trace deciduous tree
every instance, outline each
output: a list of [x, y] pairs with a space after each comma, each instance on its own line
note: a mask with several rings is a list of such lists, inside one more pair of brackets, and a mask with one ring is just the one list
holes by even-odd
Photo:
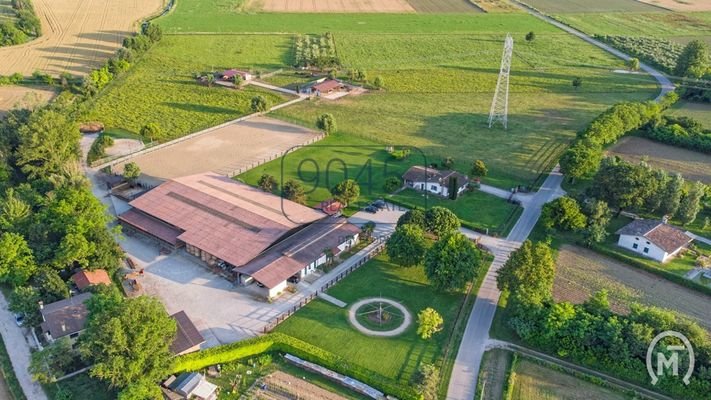
[[31, 179], [46, 178], [53, 174], [61, 174], [63, 168], [66, 163], [78, 159], [79, 155], [79, 144], [80, 134], [77, 126], [62, 113], [49, 110], [35, 111], [30, 117], [28, 123], [20, 127], [18, 131], [20, 140], [16, 153], [17, 164], [23, 172]]
[[418, 325], [417, 334], [423, 339], [429, 339], [436, 333], [442, 330], [444, 322], [442, 317], [434, 308], [429, 307], [419, 311], [417, 321]]
[[676, 215], [679, 220], [685, 225], [692, 223], [696, 218], [701, 208], [701, 201], [705, 194], [706, 186], [700, 182], [696, 182], [689, 190], [687, 194], [682, 199]]
[[140, 135], [146, 139], [153, 141], [161, 140], [163, 137], [163, 132], [161, 128], [158, 124], [154, 123], [148, 123], [142, 127], [140, 131]]
[[586, 227], [586, 217], [582, 212], [577, 201], [567, 196], [564, 196], [544, 205], [542, 212], [542, 222], [546, 228], [551, 229], [556, 228], [569, 231], [577, 231]]
[[539, 305], [552, 298], [553, 281], [555, 276], [555, 262], [551, 249], [547, 244], [540, 242], [534, 244], [528, 240], [523, 243], [521, 247], [512, 253], [509, 259], [499, 271], [497, 278], [497, 283], [500, 290], [507, 290], [512, 293], [516, 293], [519, 299], [524, 299], [528, 304]]
[[282, 190], [283, 197], [287, 199], [295, 202], [300, 204], [304, 204], [306, 200], [306, 196], [304, 192], [303, 186], [297, 181], [291, 179], [284, 183]]
[[268, 174], [264, 173], [260, 178], [258, 182], [258, 185], [263, 191], [271, 193], [277, 185], [278, 183], [276, 179], [273, 175]]
[[638, 71], [640, 67], [640, 62], [638, 58], [632, 57], [634, 58], [630, 58], [627, 62], [627, 66], [630, 71]]
[[93, 363], [90, 375], [105, 381], [113, 387], [125, 388], [135, 382], [142, 381], [155, 383], [170, 373], [172, 355], [169, 348], [175, 337], [176, 329], [175, 322], [168, 315], [160, 302], [155, 298], [144, 296], [124, 300], [119, 297], [101, 292], [94, 295], [87, 303], [90, 313], [87, 330], [80, 338], [79, 351], [86, 360]]
[[434, 287], [439, 290], [456, 290], [464, 288], [467, 283], [475, 278], [481, 263], [481, 256], [479, 251], [471, 241], [465, 236], [459, 232], [455, 232], [442, 237], [427, 251], [425, 259], [425, 272], [429, 280]]
[[698, 79], [702, 77], [706, 72], [709, 66], [709, 53], [708, 46], [702, 40], [692, 40], [687, 44], [678, 58], [674, 74], [679, 77], [684, 77]]
[[360, 188], [358, 184], [355, 180], [351, 179], [346, 179], [335, 186], [331, 189], [331, 193], [334, 199], [340, 202], [345, 205], [350, 204], [357, 200], [360, 195]]
[[0, 282], [8, 283], [14, 286], [19, 286], [25, 284], [37, 269], [32, 252], [29, 247], [23, 236], [15, 233], [4, 232], [0, 237]]
[[479, 177], [485, 177], [488, 173], [488, 169], [483, 161], [479, 159], [478, 159], [473, 162], [473, 163], [471, 171], [472, 176]]
[[395, 231], [387, 241], [387, 251], [388, 255], [393, 262], [404, 267], [410, 267], [421, 264], [424, 259], [427, 248], [427, 243], [423, 231], [419, 226], [411, 224], [406, 224], [397, 227]]
[[130, 162], [125, 164], [123, 172], [123, 177], [133, 184], [138, 177], [140, 177], [141, 173], [140, 167], [134, 162]]
[[256, 113], [263, 112], [267, 111], [268, 107], [268, 105], [267, 101], [263, 96], [259, 95], [252, 97], [251, 103], [251, 107], [252, 111]]
[[435, 206], [428, 209], [425, 213], [425, 218], [427, 229], [430, 232], [438, 236], [442, 236], [457, 231], [461, 225], [459, 218], [449, 209], [439, 206]]
[[320, 115], [317, 119], [316, 124], [317, 128], [324, 132], [327, 135], [335, 132], [337, 128], [335, 118], [331, 113], [325, 113]]
[[418, 208], [409, 210], [400, 216], [397, 222], [397, 227], [407, 224], [411, 224], [416, 225], [425, 230], [427, 229], [426, 217], [424, 211]]

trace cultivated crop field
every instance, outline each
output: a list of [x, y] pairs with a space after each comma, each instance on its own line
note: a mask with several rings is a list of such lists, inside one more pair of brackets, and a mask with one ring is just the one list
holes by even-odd
[[630, 136], [623, 138], [609, 150], [608, 154], [618, 156], [628, 161], [636, 163], [645, 160], [653, 167], [663, 169], [671, 173], [681, 173], [687, 181], [700, 181], [710, 185], [711, 181], [711, 155], [692, 151], [673, 146], [660, 143], [644, 138]]
[[639, 0], [639, 1], [653, 5], [676, 11], [690, 12], [701, 11], [711, 11], [711, 2], [704, 0]]
[[516, 366], [512, 383], [512, 400], [527, 400], [531, 399], [552, 400], [585, 400], [589, 399], [604, 400], [622, 400], [630, 398], [623, 394], [594, 384], [568, 374], [545, 367], [534, 362], [523, 359]]
[[600, 0], [596, 1], [582, 0], [525, 0], [522, 2], [548, 14], [567, 13], [582, 13], [605, 12], [644, 12], [663, 11], [660, 8], [634, 0]]
[[458, 13], [477, 12], [481, 12], [482, 10], [473, 5], [469, 0], [407, 0], [410, 4], [417, 12], [434, 13]]
[[234, 119], [251, 112], [250, 105], [251, 98], [256, 95], [263, 95], [271, 106], [285, 100], [282, 95], [249, 86], [240, 90], [235, 90], [222, 87], [209, 87], [199, 84], [193, 77], [193, 73], [237, 67], [259, 70], [275, 69], [284, 64], [290, 53], [290, 36], [274, 36], [167, 36], [146, 55], [132, 70], [115, 81], [97, 98], [95, 103], [83, 119], [87, 121], [102, 121], [106, 126], [136, 132], [149, 123], [157, 123], [166, 135], [165, 139], [175, 138]]
[[656, 12], [654, 13], [606, 13], [562, 14], [555, 16], [566, 23], [588, 34], [596, 34], [663, 37], [673, 41], [675, 37], [687, 37], [686, 41], [691, 37], [707, 38], [711, 33], [711, 13], [684, 13]]
[[163, 0], [118, 0], [114, 1], [90, 0], [79, 2], [71, 0], [34, 1], [34, 7], [42, 25], [43, 36], [23, 45], [0, 48], [0, 74], [7, 75], [17, 72], [28, 75], [37, 70], [56, 75], [65, 72], [73, 74], [84, 74], [101, 64], [119, 48], [124, 37], [137, 30], [136, 21], [158, 11], [163, 6]]
[[614, 311], [622, 313], [628, 312], [630, 303], [638, 303], [670, 309], [685, 315], [696, 321], [702, 326], [711, 329], [711, 310], [708, 306], [711, 297], [673, 283], [669, 281], [580, 247], [564, 244], [560, 249], [557, 260], [557, 269], [554, 286], [554, 297], [556, 301], [568, 301], [574, 303], [581, 303], [588, 299], [593, 293], [602, 289], [608, 289], [611, 306]]

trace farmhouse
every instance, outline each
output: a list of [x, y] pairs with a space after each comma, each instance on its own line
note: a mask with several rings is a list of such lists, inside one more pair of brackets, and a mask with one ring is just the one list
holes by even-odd
[[457, 193], [460, 194], [468, 187], [469, 181], [468, 177], [456, 171], [442, 171], [432, 168], [420, 166], [413, 166], [403, 175], [403, 179], [407, 187], [422, 191], [426, 191], [446, 197], [449, 196], [449, 191], [450, 185], [455, 184], [457, 188]]
[[235, 76], [240, 76], [243, 81], [248, 81], [253, 79], [252, 74], [246, 71], [239, 70], [235, 69], [230, 69], [219, 73], [220, 79], [227, 81], [232, 81]]
[[345, 85], [339, 81], [334, 79], [328, 79], [322, 78], [311, 83], [303, 87], [300, 92], [317, 96], [326, 95], [336, 92], [342, 91], [346, 89]]
[[693, 239], [681, 230], [662, 221], [656, 220], [637, 219], [615, 232], [619, 235], [618, 246], [622, 247], [663, 263], [676, 255], [692, 241]]
[[40, 311], [43, 321], [41, 325], [42, 332], [48, 341], [52, 342], [63, 337], [68, 336], [73, 342], [84, 329], [87, 317], [89, 313], [85, 303], [92, 295], [91, 293], [84, 293], [79, 295], [75, 296], [46, 305], [40, 304]]
[[111, 285], [111, 280], [108, 274], [104, 269], [98, 269], [93, 271], [88, 271], [82, 270], [78, 272], [71, 276], [71, 279], [79, 291], [83, 291], [92, 286], [99, 285]]
[[299, 279], [325, 262], [324, 250], [339, 252], [355, 243], [358, 238], [358, 228], [345, 222], [344, 218], [330, 217], [320, 211], [293, 202], [214, 173], [207, 173], [170, 180], [129, 203], [133, 208], [119, 216], [120, 223], [129, 231], [137, 231], [151, 236], [170, 248], [184, 248], [190, 254], [199, 258], [209, 266], [219, 268], [239, 284], [248, 285], [255, 282], [264, 289], [264, 296], [271, 299], [284, 291], [290, 278]]

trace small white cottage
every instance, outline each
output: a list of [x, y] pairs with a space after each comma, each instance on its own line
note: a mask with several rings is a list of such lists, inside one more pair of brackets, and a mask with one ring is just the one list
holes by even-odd
[[445, 197], [449, 196], [449, 192], [450, 182], [454, 182], [457, 188], [457, 193], [460, 194], [465, 191], [470, 182], [468, 177], [456, 171], [446, 170], [439, 170], [422, 166], [413, 166], [402, 176], [406, 186], [421, 191], [427, 191]]
[[674, 257], [693, 240], [682, 230], [658, 220], [637, 219], [615, 232], [619, 235], [618, 246], [619, 246], [663, 263]]

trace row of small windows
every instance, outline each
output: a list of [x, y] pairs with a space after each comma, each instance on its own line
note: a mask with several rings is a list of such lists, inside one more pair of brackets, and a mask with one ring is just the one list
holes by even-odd
[[[649, 253], [649, 248], [647, 247], [646, 246], [643, 250], [644, 253]], [[634, 243], [633, 245], [633, 249], [638, 249], [638, 247], [639, 247], [637, 243]], [[649, 242], [646, 243], [649, 244]]]

